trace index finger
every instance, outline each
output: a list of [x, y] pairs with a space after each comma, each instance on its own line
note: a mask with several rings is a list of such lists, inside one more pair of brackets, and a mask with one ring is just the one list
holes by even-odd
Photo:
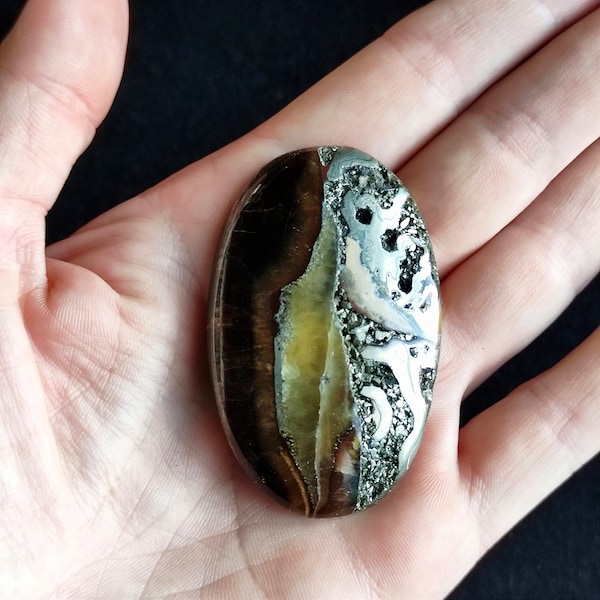
[[596, 0], [565, 2], [549, 0], [527, 4], [520, 1], [479, 3], [451, 0], [438, 0], [427, 5], [399, 22], [382, 36], [304, 94], [260, 129], [261, 134], [280, 141], [291, 149], [333, 143], [359, 147], [393, 168], [404, 162], [493, 83], [552, 38], [599, 4]]
[[[332, 143], [359, 147], [391, 167], [402, 164], [488, 87], [550, 39], [597, 6], [599, 0], [547, 1], [528, 4], [519, 1], [478, 4], [456, 0], [438, 0], [426, 6], [405, 19], [248, 136], [186, 169], [153, 189], [151, 194], [158, 199], [163, 211], [176, 226], [184, 243], [201, 264], [194, 267], [197, 272], [209, 272], [218, 230], [236, 194], [260, 167], [277, 155], [298, 148]], [[198, 190], [205, 190], [202, 201], [198, 203]], [[199, 224], [207, 235], [197, 236]]]

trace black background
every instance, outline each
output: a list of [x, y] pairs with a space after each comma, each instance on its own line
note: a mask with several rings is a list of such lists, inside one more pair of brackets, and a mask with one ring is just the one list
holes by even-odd
[[[48, 219], [48, 242], [65, 237], [88, 220], [252, 129], [424, 1], [392, 0], [266, 1], [132, 0], [131, 7], [131, 37], [124, 80], [113, 108], [90, 150], [80, 159]], [[451, 596], [452, 600], [509, 598], [532, 599], [597, 598], [600, 594], [600, 458], [596, 458], [510, 532], [479, 564]], [[468, 419], [525, 380], [547, 368], [585, 338], [600, 322], [600, 278], [596, 278], [561, 319], [533, 344], [487, 381], [464, 405], [463, 420]], [[0, 34], [6, 34], [24, 0], [0, 0]]]

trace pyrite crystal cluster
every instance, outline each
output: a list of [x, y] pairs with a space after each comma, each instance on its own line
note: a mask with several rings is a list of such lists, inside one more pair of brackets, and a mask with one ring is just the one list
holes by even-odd
[[236, 206], [223, 233], [213, 281], [210, 351], [216, 395], [225, 429], [235, 453], [250, 473], [283, 503], [309, 516], [343, 515], [370, 506], [384, 497], [409, 467], [421, 439], [431, 399], [439, 352], [440, 322], [439, 283], [429, 237], [415, 203], [399, 179], [375, 159], [353, 148], [322, 147], [287, 154], [271, 162], [258, 174]]

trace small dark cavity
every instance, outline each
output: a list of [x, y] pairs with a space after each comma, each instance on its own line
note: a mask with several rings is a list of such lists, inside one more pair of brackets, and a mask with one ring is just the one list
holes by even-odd
[[403, 293], [407, 294], [411, 291], [412, 287], [412, 282], [413, 278], [411, 272], [402, 272], [398, 282], [398, 287]]
[[399, 232], [394, 229], [388, 229], [383, 233], [381, 237], [381, 241], [383, 249], [389, 252], [393, 252], [397, 250], [397, 240], [399, 236]]
[[398, 282], [398, 286], [401, 292], [407, 294], [412, 290], [413, 280], [420, 267], [420, 260], [424, 254], [424, 249], [418, 246], [408, 253], [404, 260], [400, 261], [400, 276]]
[[357, 221], [365, 225], [370, 225], [373, 215], [372, 210], [367, 207], [362, 208], [358, 208], [355, 214]]

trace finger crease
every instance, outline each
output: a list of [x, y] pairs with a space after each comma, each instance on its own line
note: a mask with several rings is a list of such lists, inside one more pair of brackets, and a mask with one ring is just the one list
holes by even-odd
[[549, 132], [538, 119], [519, 107], [515, 106], [504, 109], [493, 109], [491, 103], [484, 107], [474, 107], [472, 117], [478, 124], [482, 131], [482, 138], [487, 140], [490, 148], [489, 153], [498, 156], [500, 150], [504, 152], [513, 177], [518, 173], [521, 181], [531, 182], [532, 177], [537, 184], [535, 189], [540, 192], [548, 181], [548, 170], [546, 166], [549, 161], [548, 157], [554, 156], [554, 149]]
[[[458, 91], [462, 86], [462, 78], [454, 61], [450, 59], [449, 53], [441, 52], [425, 35], [417, 36], [414, 31], [407, 35], [406, 28], [394, 27], [382, 35], [378, 41], [387, 44], [401, 60], [418, 78], [423, 83], [422, 90], [428, 91], [435, 90], [437, 94], [442, 100], [443, 104], [449, 108], [450, 116], [458, 114], [460, 107], [459, 103], [454, 99], [459, 97]], [[414, 52], [406, 51], [407, 46], [410, 46], [410, 38], [420, 41], [425, 47], [416, 57]]]
[[[66, 115], [70, 118], [77, 117], [94, 130], [101, 117], [91, 98], [75, 86], [65, 83], [38, 72], [33, 76], [23, 73], [15, 73], [8, 65], [0, 63], [0, 71], [17, 83], [38, 91], [45, 97], [53, 101], [60, 109]], [[31, 104], [35, 103], [32, 99]]]

